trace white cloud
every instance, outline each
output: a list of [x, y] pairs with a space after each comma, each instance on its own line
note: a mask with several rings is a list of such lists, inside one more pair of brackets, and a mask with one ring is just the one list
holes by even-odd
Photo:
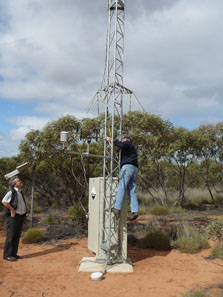
[[9, 118], [8, 121], [15, 124], [16, 126], [21, 127], [26, 127], [28, 129], [40, 129], [45, 125], [46, 125], [49, 120], [49, 118], [32, 117], [28, 116], [29, 117], [25, 117], [17, 116], [19, 117]]
[[10, 134], [12, 141], [20, 141], [23, 137], [24, 139], [25, 135], [29, 132], [29, 129], [26, 127], [18, 127], [20, 128], [12, 129], [10, 130]]
[[[169, 118], [180, 115], [182, 119], [182, 124], [191, 113], [195, 116], [189, 118], [195, 124], [199, 125], [198, 118], [202, 121], [207, 117], [208, 113], [212, 113], [212, 118], [222, 107], [222, 100], [215, 97], [222, 98], [222, 88], [223, 70], [221, 66], [223, 47], [223, 40], [221, 36], [221, 28], [223, 24], [222, 11], [223, 5], [222, 1], [204, 1], [198, 0], [191, 2], [185, 0], [177, 2], [167, 10], [158, 11], [149, 17], [146, 13], [141, 17], [141, 21], [136, 20], [129, 24], [129, 34], [127, 38], [127, 48], [130, 50], [125, 53], [128, 59], [126, 70], [126, 79], [128, 86], [131, 85], [133, 89], [146, 106], [147, 110], [153, 113], [157, 113], [165, 117]], [[135, 44], [139, 45], [137, 48]]]
[[[11, 30], [3, 35], [1, 42], [2, 54], [0, 63], [1, 65], [1, 74], [4, 78], [4, 83], [0, 89], [0, 97], [12, 99], [20, 101], [41, 100], [46, 101], [53, 98], [60, 101], [68, 97], [75, 98], [70, 95], [76, 93], [76, 89], [82, 87], [86, 92], [89, 82], [89, 77], [95, 75], [95, 69], [98, 63], [95, 59], [95, 55], [100, 56], [98, 48], [98, 42], [103, 42], [105, 37], [106, 28], [104, 26], [91, 26], [91, 19], [87, 22], [82, 21], [84, 12], [80, 10], [80, 5], [74, 5], [73, 1], [67, 1], [66, 5], [58, 1], [45, 1], [40, 3], [36, 1], [28, 2], [24, 0], [19, 1], [11, 1], [9, 5]], [[89, 31], [94, 29], [94, 34], [89, 34]], [[101, 70], [103, 66], [103, 60], [101, 60]], [[99, 18], [97, 25], [101, 23]], [[98, 33], [98, 39], [94, 36]], [[104, 49], [101, 49], [101, 53], [104, 53]], [[99, 73], [98, 81], [101, 74]]]
[[13, 118], [9, 118], [8, 121], [14, 124], [15, 128], [10, 129], [8, 133], [0, 133], [0, 157], [7, 156], [12, 156], [18, 154], [18, 147], [21, 141], [30, 130], [35, 129], [42, 129], [44, 125], [46, 125], [49, 120], [49, 119], [45, 118], [31, 117], [15, 117]]
[[0, 158], [8, 156], [6, 157], [9, 157], [14, 156], [18, 154], [18, 146], [20, 141], [16, 141], [11, 138], [9, 134], [10, 133], [4, 133], [0, 132]]
[[[45, 121], [53, 119], [68, 113], [81, 117], [88, 116], [85, 111], [93, 96], [100, 86], [104, 68], [107, 19], [107, 3], [103, 0], [88, 1], [76, 0], [47, 0], [43, 1], [31, 0], [14, 0], [6, 1], [0, 0], [0, 31], [1, 35], [0, 46], [0, 75], [3, 79], [0, 83], [0, 98], [11, 100], [15, 103], [33, 103], [33, 107], [30, 122], [28, 117], [12, 115], [14, 127], [8, 134], [8, 142], [18, 139], [28, 131], [42, 126]], [[221, 29], [223, 25], [223, 0], [143, 0], [139, 1], [126, 1], [126, 23], [124, 71], [124, 85], [134, 91], [146, 110], [170, 120], [179, 118], [182, 124], [188, 126], [195, 126], [207, 120], [215, 122], [222, 119], [223, 101], [223, 92], [222, 88], [223, 72], [222, 63], [223, 41]]]

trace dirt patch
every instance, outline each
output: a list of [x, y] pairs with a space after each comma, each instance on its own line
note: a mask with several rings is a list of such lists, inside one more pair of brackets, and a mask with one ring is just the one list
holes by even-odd
[[[38, 245], [30, 244], [28, 245], [20, 244], [19, 253], [23, 258], [15, 262], [8, 262], [0, 259], [0, 297], [12, 297], [69, 297], [73, 296], [78, 297], [87, 297], [91, 296], [104, 297], [131, 297], [135, 296], [140, 297], [180, 297], [190, 290], [207, 287], [218, 288], [216, 290], [222, 290], [220, 286], [223, 282], [223, 261], [209, 259], [210, 249], [206, 250], [194, 255], [182, 254], [176, 250], [172, 250], [167, 252], [157, 251], [150, 249], [141, 249], [133, 246], [129, 246], [128, 251], [128, 256], [132, 259], [134, 272], [132, 273], [116, 274], [106, 273], [102, 281], [93, 281], [90, 277], [90, 273], [78, 273], [79, 264], [83, 257], [94, 256], [87, 248], [87, 239], [70, 239], [55, 241], [45, 244]], [[0, 234], [0, 251], [2, 256], [2, 252], [5, 235], [2, 231]]]

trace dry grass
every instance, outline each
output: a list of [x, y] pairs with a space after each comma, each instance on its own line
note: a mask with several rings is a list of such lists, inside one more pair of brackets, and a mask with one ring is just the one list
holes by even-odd
[[43, 238], [43, 231], [37, 228], [32, 228], [28, 230], [23, 237], [22, 240], [23, 243], [35, 243], [40, 242]]
[[[168, 206], [174, 206], [178, 204], [178, 192], [170, 193], [169, 193], [167, 199], [165, 196], [164, 192], [161, 190], [155, 191], [151, 190], [153, 197], [148, 193], [143, 193], [139, 192], [138, 194], [138, 198], [139, 202], [141, 208], [146, 209], [148, 209], [153, 206], [159, 206], [157, 205]], [[213, 203], [211, 199], [210, 195], [207, 189], [187, 189], [185, 193], [186, 200], [186, 204], [191, 206], [198, 207], [202, 205], [203, 204], [209, 204]], [[217, 197], [217, 193], [213, 190], [213, 194], [216, 198]]]

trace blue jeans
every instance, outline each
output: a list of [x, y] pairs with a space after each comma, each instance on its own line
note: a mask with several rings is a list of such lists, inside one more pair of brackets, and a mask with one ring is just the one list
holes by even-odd
[[136, 191], [136, 185], [138, 173], [138, 169], [136, 166], [129, 164], [125, 164], [127, 165], [123, 165], [120, 171], [118, 188], [117, 190], [114, 208], [121, 210], [122, 204], [125, 194], [126, 189], [127, 189], [130, 197], [130, 204], [131, 212], [138, 212], [138, 201]]

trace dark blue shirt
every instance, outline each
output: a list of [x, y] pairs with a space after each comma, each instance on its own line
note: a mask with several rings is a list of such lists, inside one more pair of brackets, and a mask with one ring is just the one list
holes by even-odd
[[121, 149], [121, 167], [126, 164], [131, 164], [137, 167], [138, 167], [137, 153], [135, 147], [134, 149], [134, 145], [129, 141], [126, 141], [122, 142], [118, 140], [115, 140], [114, 143], [114, 145]]

